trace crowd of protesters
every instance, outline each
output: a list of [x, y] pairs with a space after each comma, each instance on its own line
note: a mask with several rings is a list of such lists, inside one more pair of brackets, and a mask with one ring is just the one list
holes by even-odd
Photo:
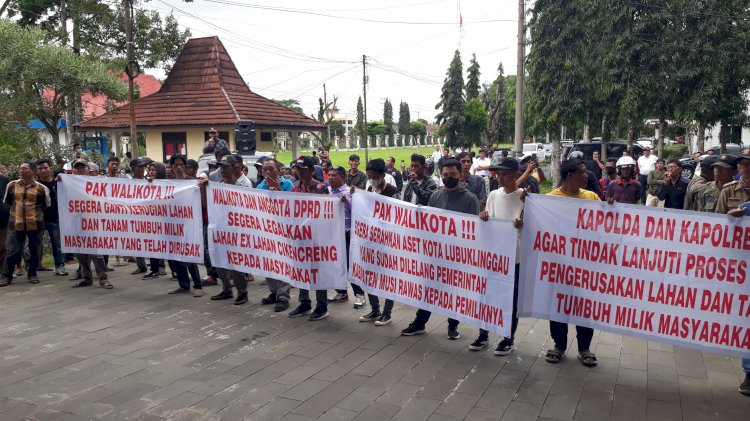
[[[192, 293], [192, 297], [203, 297], [203, 286], [221, 284], [220, 291], [209, 298], [217, 301], [234, 299], [234, 305], [243, 305], [249, 301], [247, 285], [255, 279], [251, 275], [212, 266], [207, 248], [207, 220], [205, 189], [208, 181], [271, 191], [331, 195], [344, 202], [347, 255], [350, 242], [352, 196], [361, 191], [368, 191], [418, 205], [477, 215], [484, 221], [494, 218], [512, 221], [518, 230], [514, 303], [510, 337], [501, 338], [494, 351], [497, 356], [512, 353], [518, 320], [515, 313], [519, 286], [520, 236], [525, 196], [539, 192], [547, 177], [534, 157], [516, 161], [504, 151], [494, 158], [491, 150], [480, 150], [477, 157], [462, 150], [437, 149], [430, 157], [412, 154], [409, 167], [402, 161], [399, 171], [394, 157], [373, 159], [363, 164], [356, 153], [349, 156], [348, 167], [333, 164], [325, 150], [301, 157], [286, 165], [272, 156], [263, 157], [256, 162], [258, 180], [251, 180], [242, 156], [229, 152], [226, 141], [214, 136], [214, 130], [202, 151], [215, 154], [206, 171], [199, 171], [198, 162], [177, 154], [164, 163], [144, 157], [127, 161], [127, 176], [119, 158], [109, 156], [103, 176], [98, 165], [81, 158], [74, 160], [70, 172], [84, 176], [130, 177], [136, 179], [198, 179], [202, 189], [206, 277], [200, 278], [198, 265], [173, 260], [115, 257], [115, 266], [135, 263], [133, 274], [150, 280], [167, 275], [167, 265], [178, 285], [169, 294]], [[578, 199], [633, 204], [744, 216], [750, 197], [750, 150], [744, 150], [742, 156], [696, 154], [698, 169], [692, 181], [683, 177], [679, 160], [663, 161], [646, 148], [637, 161], [628, 155], [601, 161], [597, 152], [588, 160], [579, 152], [572, 153], [560, 166], [561, 185], [547, 195]], [[61, 253], [56, 189], [62, 180], [54, 174], [50, 160], [42, 159], [21, 164], [18, 168], [19, 179], [12, 181], [0, 174], [0, 188], [4, 193], [0, 221], [4, 238], [0, 252], [3, 265], [0, 287], [6, 287], [23, 274], [19, 270], [24, 259], [28, 282], [39, 283], [38, 270], [46, 270], [41, 265], [43, 232], [47, 232], [57, 275], [67, 276], [66, 264], [74, 258]], [[306, 316], [311, 322], [329, 317], [329, 304], [349, 302], [348, 289], [337, 290], [331, 298], [325, 290], [315, 291], [315, 306], [307, 289], [298, 290], [298, 303], [288, 314], [289, 318]], [[115, 269], [108, 265], [109, 256], [75, 254], [77, 268], [71, 279], [75, 288], [91, 286], [95, 278], [101, 288], [113, 289], [107, 274]], [[369, 311], [358, 320], [380, 326], [390, 325], [394, 301], [363, 292], [360, 286], [352, 284], [354, 308], [360, 309], [369, 304]], [[282, 280], [266, 278], [269, 295], [259, 301], [264, 305], [273, 305], [275, 313], [291, 309], [291, 286]], [[545, 359], [551, 363], [561, 363], [567, 352], [568, 324], [550, 321], [549, 325], [554, 347], [546, 352]], [[594, 332], [591, 328], [576, 326], [578, 358], [585, 366], [596, 366], [597, 358], [590, 348]], [[424, 334], [431, 312], [419, 308], [414, 318], [401, 333], [405, 336]], [[473, 351], [485, 350], [489, 342], [489, 332], [481, 330], [468, 347]], [[742, 360], [746, 377], [739, 390], [750, 396], [750, 360]], [[454, 340], [460, 338], [457, 320], [449, 319], [447, 337]]]

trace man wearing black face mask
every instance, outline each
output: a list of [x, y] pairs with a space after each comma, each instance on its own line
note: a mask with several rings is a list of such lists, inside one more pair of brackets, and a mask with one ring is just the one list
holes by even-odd
[[[428, 206], [442, 209], [474, 215], [478, 215], [480, 210], [479, 201], [475, 195], [465, 188], [463, 184], [459, 183], [461, 175], [461, 163], [453, 159], [446, 159], [442, 164], [440, 168], [443, 183], [443, 187], [434, 192], [429, 199]], [[431, 312], [422, 309], [418, 309], [415, 320], [410, 323], [408, 327], [400, 332], [405, 336], [413, 336], [425, 333], [425, 326], [430, 317]], [[452, 340], [461, 338], [457, 328], [459, 321], [452, 319], [448, 319], [448, 338]]]
[[605, 200], [605, 194], [607, 190], [609, 183], [617, 180], [617, 176], [616, 165], [617, 159], [613, 158], [608, 158], [605, 164], [604, 175], [600, 178], [599, 183], [600, 184], [602, 193], [600, 195], [601, 200]]

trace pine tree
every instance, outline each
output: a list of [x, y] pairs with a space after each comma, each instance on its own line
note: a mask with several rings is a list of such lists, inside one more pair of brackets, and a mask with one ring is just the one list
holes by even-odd
[[456, 50], [448, 70], [447, 75], [442, 88], [441, 99], [435, 108], [441, 109], [440, 113], [436, 116], [437, 123], [442, 125], [439, 133], [445, 136], [445, 146], [450, 148], [461, 147], [468, 147], [464, 139], [463, 133], [465, 101], [463, 91], [464, 87], [463, 78], [463, 70], [460, 52]]
[[383, 117], [383, 121], [385, 128], [383, 135], [388, 137], [388, 146], [394, 146], [394, 142], [393, 111], [391, 102], [386, 97], [384, 105]]
[[507, 126], [508, 118], [506, 96], [506, 82], [502, 63], [499, 64], [497, 77], [490, 87], [485, 86], [482, 96], [482, 102], [489, 118], [487, 128], [489, 145], [501, 143], [501, 139], [505, 139], [509, 138], [509, 128], [512, 128], [512, 123]]
[[401, 135], [407, 136], [414, 133], [411, 132], [410, 112], [408, 103], [402, 101], [400, 104], [399, 113], [398, 131], [400, 136]]
[[467, 102], [479, 96], [480, 82], [479, 80], [480, 76], [480, 67], [476, 59], [475, 53], [470, 61], [470, 65], [467, 70], [468, 72], [467, 82], [465, 87], [466, 97]]
[[356, 128], [355, 126], [356, 133], [360, 135], [360, 141], [358, 146], [362, 148], [366, 147], [366, 140], [364, 137], [365, 124], [362, 97], [360, 96], [357, 103], [356, 114]]

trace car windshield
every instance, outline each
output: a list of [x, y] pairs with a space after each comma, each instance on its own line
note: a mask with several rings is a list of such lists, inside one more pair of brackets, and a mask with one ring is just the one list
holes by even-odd
[[524, 144], [523, 147], [523, 151], [526, 152], [533, 152], [537, 151], [537, 145], [535, 144]]

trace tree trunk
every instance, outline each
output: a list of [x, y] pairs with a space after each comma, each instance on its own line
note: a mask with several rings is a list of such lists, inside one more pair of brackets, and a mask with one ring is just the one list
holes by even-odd
[[561, 127], [560, 136], [559, 140], [567, 138], [566, 137], [566, 129], [565, 125], [562, 125]]
[[2, 15], [6, 9], [9, 4], [11, 0], [5, 0], [0, 8], [0, 16], [2, 16]]
[[726, 154], [726, 146], [728, 141], [729, 133], [729, 127], [726, 123], [725, 121], [721, 121], [720, 134], [719, 133], [720, 149], [720, 153], [722, 154]]
[[609, 138], [608, 133], [608, 122], [607, 113], [605, 112], [602, 118], [601, 137], [601, 144], [600, 161], [602, 162], [606, 161], [607, 157], [607, 150], [606, 146], [608, 142]]
[[627, 122], [627, 139], [628, 151], [632, 153], [632, 148], [635, 140], [634, 125], [634, 121], [633, 117], [628, 117]]
[[585, 123], [583, 129], [583, 142], [588, 143], [591, 141], [590, 136], [590, 125], [587, 123]]
[[552, 139], [552, 151], [551, 168], [550, 170], [552, 178], [553, 188], [559, 187], [561, 183], [560, 173], [561, 155], [561, 143], [560, 139]]
[[660, 117], [659, 121], [659, 125], [660, 129], [659, 132], [659, 136], [657, 140], [657, 156], [663, 156], [664, 148], [664, 141], [665, 133], [667, 129], [667, 123], [665, 117]]
[[705, 145], [705, 133], [707, 124], [705, 122], [699, 121], [698, 125], [698, 129], [696, 145], [696, 150], [693, 152], [697, 151], [702, 153], [704, 151]]

